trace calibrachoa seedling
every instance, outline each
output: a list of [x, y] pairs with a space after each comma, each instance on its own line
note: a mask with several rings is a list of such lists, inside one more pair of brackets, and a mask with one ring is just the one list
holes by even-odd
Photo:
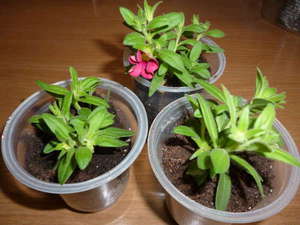
[[206, 99], [198, 94], [194, 97], [186, 96], [194, 109], [193, 116], [195, 119], [189, 126], [183, 125], [178, 126], [174, 129], [174, 133], [190, 137], [196, 144], [198, 148], [190, 158], [190, 163], [186, 173], [192, 176], [200, 187], [207, 179], [217, 178], [218, 182], [215, 200], [215, 208], [219, 210], [226, 210], [231, 194], [231, 180], [229, 172], [231, 163], [238, 165], [241, 169], [246, 171], [255, 181], [262, 197], [264, 196], [264, 192], [262, 183], [263, 179], [253, 166], [240, 156], [239, 154], [243, 152], [252, 152], [273, 160], [278, 160], [296, 166], [300, 167], [300, 162], [294, 157], [287, 152], [281, 149], [282, 141], [280, 136], [273, 126], [275, 118], [275, 111], [276, 107], [282, 107], [285, 97], [285, 93], [276, 93], [276, 89], [270, 88], [268, 82], [259, 69], [257, 71], [256, 88], [254, 96], [250, 101], [246, 101], [240, 97], [232, 95], [223, 85], [222, 90], [204, 81], [199, 82], [201, 85], [215, 100]]
[[136, 77], [141, 76], [146, 79], [152, 80], [149, 92], [150, 96], [173, 75], [181, 82], [183, 86], [193, 87], [197, 84], [198, 80], [206, 80], [210, 78], [211, 74], [209, 69], [210, 65], [200, 59], [203, 52], [210, 53], [223, 52], [221, 48], [201, 42], [201, 38], [208, 36], [218, 38], [223, 37], [224, 33], [220, 30], [216, 29], [210, 29], [210, 22], [199, 22], [199, 15], [193, 15], [191, 24], [185, 26], [185, 17], [183, 13], [177, 12], [166, 13], [155, 17], [154, 14], [161, 1], [152, 6], [145, 0], [143, 8], [139, 6], [137, 14], [126, 8], [120, 6], [120, 12], [127, 26], [135, 31], [128, 34], [124, 39], [123, 44], [133, 49], [136, 55], [130, 56], [128, 61], [132, 65], [129, 71], [130, 75]]
[[134, 132], [129, 130], [113, 127], [115, 115], [109, 112], [107, 108], [111, 107], [105, 99], [92, 95], [97, 87], [101, 82], [97, 77], [89, 77], [79, 80], [76, 70], [71, 67], [69, 69], [71, 76], [70, 90], [57, 85], [50, 85], [37, 80], [37, 84], [44, 90], [55, 97], [55, 101], [49, 105], [49, 112], [44, 113], [32, 116], [29, 121], [44, 132], [49, 134], [54, 138], [44, 146], [43, 153], [48, 154], [54, 151], [59, 151], [55, 168], [57, 170], [58, 180], [60, 184], [64, 184], [69, 178], [78, 166], [80, 170], [84, 170], [90, 163], [96, 146], [105, 147], [122, 147], [129, 144], [119, 138], [132, 136]]

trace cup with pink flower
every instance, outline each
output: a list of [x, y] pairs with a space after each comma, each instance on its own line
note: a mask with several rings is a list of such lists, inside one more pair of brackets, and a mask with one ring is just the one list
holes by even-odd
[[224, 71], [226, 62], [224, 51], [209, 37], [220, 38], [224, 36], [223, 30], [215, 29], [211, 29], [211, 25], [209, 21], [201, 22], [198, 15], [193, 15], [191, 22], [187, 25], [185, 15], [181, 12], [171, 12], [156, 16], [155, 11], [161, 2], [151, 5], [145, 0], [143, 7], [138, 7], [137, 14], [128, 9], [120, 6], [120, 12], [127, 27], [134, 31], [125, 36], [123, 43], [126, 47], [124, 51], [123, 59], [123, 63], [126, 68], [126, 73], [135, 79], [134, 91], [142, 101], [146, 109], [150, 123], [161, 110], [161, 109], [171, 102], [187, 94], [199, 92], [201, 93], [203, 89], [199, 83], [203, 80], [213, 83], [220, 78]]

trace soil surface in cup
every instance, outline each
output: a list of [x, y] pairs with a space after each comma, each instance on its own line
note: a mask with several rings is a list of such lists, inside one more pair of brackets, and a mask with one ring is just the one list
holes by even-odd
[[[192, 177], [185, 174], [187, 168], [190, 161], [189, 159], [193, 152], [197, 149], [192, 140], [180, 135], [175, 135], [168, 139], [162, 148], [163, 154], [163, 164], [164, 170], [167, 176], [176, 188], [184, 194], [199, 203], [207, 207], [215, 208], [214, 204], [217, 185], [217, 179], [209, 179], [202, 186], [198, 186]], [[255, 182], [252, 177], [243, 170], [231, 163], [230, 174], [232, 182], [232, 192], [229, 204], [227, 210], [233, 212], [242, 212], [249, 211], [259, 203], [262, 199], [258, 190]], [[263, 185], [265, 196], [272, 194], [272, 180], [274, 179], [274, 175], [272, 161], [261, 156], [252, 153], [243, 153], [239, 155], [248, 161], [257, 171], [263, 177]]]
[[[57, 174], [54, 168], [56, 164], [59, 152], [56, 151], [48, 154], [45, 154], [42, 152], [44, 147], [49, 141], [50, 137], [44, 135], [39, 129], [35, 128], [35, 132], [27, 135], [27, 144], [25, 156], [25, 163], [24, 168], [31, 174], [35, 177], [43, 181], [57, 183]], [[82, 171], [77, 168], [68, 180], [67, 183], [71, 183], [82, 182], [96, 177], [110, 170], [116, 166], [124, 159], [131, 149], [131, 143], [130, 138], [122, 139], [130, 144], [128, 146], [117, 148], [113, 148], [95, 147], [95, 149], [92, 160], [86, 169]], [[116, 115], [114, 127], [118, 127], [123, 128], [120, 121]]]

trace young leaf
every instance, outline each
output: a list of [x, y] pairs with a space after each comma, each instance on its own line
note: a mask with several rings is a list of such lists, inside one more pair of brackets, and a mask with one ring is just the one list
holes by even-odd
[[[183, 18], [183, 15], [180, 13], [175, 12], [171, 12], [160, 16], [155, 17], [148, 25], [147, 28], [151, 30], [160, 28], [165, 27], [167, 27], [167, 30], [169, 30], [173, 28], [182, 22]], [[165, 29], [164, 31], [166, 31]]]
[[197, 79], [196, 82], [204, 88], [206, 92], [210, 94], [213, 97], [222, 102], [226, 101], [224, 99], [224, 95], [222, 91], [220, 89], [204, 80]]
[[123, 42], [123, 44], [129, 46], [133, 46], [144, 45], [145, 43], [145, 41], [143, 35], [140, 35], [142, 34], [136, 32], [132, 32], [132, 33], [127, 34], [124, 39]]
[[107, 108], [109, 107], [109, 105], [105, 99], [100, 98], [96, 96], [93, 96], [88, 95], [84, 96], [78, 99], [79, 102], [81, 102], [97, 106], [103, 106]]
[[273, 149], [273, 151], [271, 152], [260, 152], [260, 154], [261, 154], [267, 158], [274, 160], [283, 161], [281, 162], [287, 163], [294, 166], [300, 167], [300, 163], [299, 159], [298, 159], [287, 152], [282, 150], [278, 148], [277, 149]]
[[200, 138], [196, 131], [192, 128], [187, 126], [179, 125], [181, 126], [178, 126], [173, 129], [173, 133], [174, 133], [190, 137], [199, 138]]
[[43, 153], [47, 154], [52, 152], [56, 150], [59, 150], [57, 149], [56, 148], [56, 147], [58, 143], [59, 142], [53, 141], [51, 141], [47, 144], [46, 145], [43, 150]]
[[224, 86], [223, 85], [223, 90], [225, 103], [228, 107], [229, 112], [230, 116], [230, 121], [231, 127], [235, 127], [236, 125], [237, 114], [235, 105], [234, 101], [234, 97], [230, 94], [229, 90]]
[[105, 121], [107, 118], [107, 114], [109, 114], [109, 112], [104, 108], [100, 106], [100, 108], [96, 108], [90, 115], [88, 119], [89, 128], [88, 131], [88, 136], [92, 135], [94, 133], [99, 129], [104, 127], [104, 124], [107, 122]]
[[80, 83], [80, 88], [85, 92], [89, 92], [87, 91], [94, 90], [99, 84], [100, 86], [101, 80], [100, 82], [99, 78], [95, 77], [88, 77], [84, 79], [79, 81]]
[[198, 24], [190, 24], [192, 25], [185, 26], [183, 30], [184, 32], [188, 32], [201, 33], [207, 30], [205, 29], [204, 28], [204, 27]]
[[200, 153], [199, 154], [197, 158], [197, 165], [200, 169], [205, 170], [210, 168], [211, 166], [211, 164], [210, 151], [203, 151]]
[[72, 94], [71, 92], [66, 95], [65, 96], [63, 99], [62, 110], [62, 112], [65, 118], [69, 120], [70, 114], [70, 109], [72, 102]]
[[251, 164], [250, 165], [247, 161], [240, 157], [236, 155], [231, 155], [230, 158], [236, 163], [244, 169], [253, 177], [255, 181], [259, 191], [262, 197], [264, 197], [264, 192], [262, 184], [263, 179], [262, 178]]
[[129, 26], [133, 26], [135, 23], [136, 17], [134, 13], [128, 9], [123, 7], [120, 7], [119, 9], [122, 16], [124, 20]]
[[189, 58], [193, 61], [197, 61], [199, 58], [201, 54], [202, 50], [202, 44], [203, 43], [199, 42], [195, 44], [190, 52]]
[[263, 110], [256, 120], [254, 124], [254, 128], [257, 129], [270, 129], [272, 127], [275, 117], [275, 108], [273, 104], [268, 104]]
[[70, 120], [70, 123], [74, 128], [80, 139], [83, 137], [85, 129], [85, 122], [78, 118], [73, 118], [75, 119]]
[[80, 147], [76, 149], [75, 150], [75, 158], [77, 162], [77, 164], [81, 170], [83, 170], [87, 167], [90, 162], [92, 158], [92, 152], [89, 148], [85, 147]]
[[186, 70], [182, 61], [180, 55], [177, 54], [172, 51], [166, 49], [162, 49], [159, 53], [159, 57], [162, 61], [176, 69], [181, 72], [186, 71]]
[[73, 92], [74, 93], [78, 93], [79, 89], [79, 85], [78, 74], [76, 70], [74, 69], [76, 68], [70, 67], [69, 68], [69, 72], [71, 76], [71, 89]]
[[36, 81], [37, 85], [42, 89], [52, 94], [63, 95], [65, 95], [69, 93], [69, 92], [66, 88], [56, 85], [50, 85], [41, 81]]
[[157, 73], [153, 78], [151, 82], [151, 84], [149, 90], [148, 96], [151, 97], [163, 83], [164, 81], [165, 76], [166, 74], [159, 76]]
[[210, 137], [212, 141], [214, 146], [217, 146], [218, 134], [216, 123], [210, 107], [208, 103], [201, 95], [197, 95], [197, 99], [200, 105], [204, 121]]
[[130, 130], [122, 129], [121, 128], [109, 127], [110, 128], [103, 129], [100, 131], [99, 131], [98, 135], [108, 136], [116, 138], [125, 137], [130, 137], [134, 135], [134, 132]]
[[43, 119], [49, 128], [52, 132], [60, 141], [64, 141], [70, 138], [69, 133], [70, 129], [62, 120], [57, 118], [51, 114], [47, 113], [42, 113], [44, 114], [41, 114], [42, 119]]
[[224, 35], [224, 32], [218, 29], [212, 29], [214, 30], [210, 30], [206, 32], [206, 35], [216, 38], [220, 38], [224, 37], [225, 33]]
[[128, 143], [120, 140], [116, 138], [107, 136], [99, 136], [96, 138], [95, 145], [103, 147], [119, 147], [128, 146]]
[[225, 174], [220, 174], [217, 188], [215, 204], [216, 209], [219, 210], [225, 211], [227, 208], [228, 204], [231, 194], [231, 180], [230, 176], [224, 173]]
[[58, 169], [58, 180], [60, 184], [64, 184], [69, 178], [73, 172], [76, 167], [76, 164], [73, 157], [74, 155], [74, 150], [69, 150], [59, 162]]
[[91, 110], [89, 108], [83, 107], [79, 110], [78, 114], [79, 113], [80, 114], [76, 117], [79, 119], [83, 121], [86, 121], [90, 115], [91, 114]]
[[242, 109], [241, 114], [239, 119], [237, 128], [242, 131], [245, 132], [248, 130], [250, 120], [249, 116], [250, 110], [249, 111], [249, 106], [247, 106]]
[[213, 149], [210, 154], [211, 161], [214, 168], [214, 170], [216, 174], [222, 174], [228, 171], [230, 166], [230, 160], [229, 155], [227, 151], [223, 149]]

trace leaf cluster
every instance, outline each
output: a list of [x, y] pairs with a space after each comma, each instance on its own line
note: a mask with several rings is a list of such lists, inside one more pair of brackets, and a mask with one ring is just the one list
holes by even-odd
[[276, 107], [282, 107], [285, 97], [285, 93], [277, 93], [275, 88], [270, 88], [268, 82], [258, 68], [257, 73], [255, 94], [250, 101], [246, 101], [240, 97], [232, 95], [223, 85], [221, 89], [205, 81], [198, 82], [214, 99], [206, 99], [199, 94], [187, 97], [193, 108], [193, 116], [195, 120], [189, 125], [182, 125], [174, 128], [174, 133], [190, 137], [196, 144], [198, 148], [190, 158], [190, 164], [186, 174], [193, 176], [196, 182], [200, 185], [210, 178], [214, 178], [218, 179], [218, 183], [215, 200], [215, 207], [219, 210], [226, 210], [231, 194], [231, 180], [229, 170], [232, 163], [244, 170], [253, 178], [261, 195], [264, 196], [263, 184], [263, 179], [253, 166], [239, 155], [243, 152], [252, 152], [273, 160], [278, 160], [296, 166], [300, 167], [300, 162], [295, 158], [281, 148], [282, 141], [279, 133], [273, 128], [276, 112]]
[[155, 17], [154, 15], [157, 8], [162, 2], [161, 1], [152, 6], [145, 0], [143, 7], [138, 6], [138, 10], [137, 14], [126, 8], [120, 6], [120, 12], [126, 25], [135, 31], [126, 35], [124, 39], [123, 44], [136, 50], [140, 50], [152, 57], [158, 59], [160, 63], [160, 67], [151, 82], [151, 86], [149, 90], [150, 97], [160, 86], [164, 84], [166, 79], [171, 76], [175, 76], [184, 86], [194, 87], [196, 83], [195, 80], [199, 79], [206, 80], [210, 78], [211, 74], [209, 69], [210, 65], [201, 61], [200, 57], [202, 53], [214, 53], [224, 51], [221, 48], [204, 43], [201, 39], [206, 36], [217, 38], [221, 38], [225, 35], [221, 30], [215, 29], [210, 29], [210, 22], [199, 22], [199, 15], [193, 15], [191, 24], [185, 25], [185, 17], [183, 13], [179, 12], [172, 12], [161, 15]]
[[77, 167], [82, 171], [89, 165], [96, 146], [107, 147], [119, 147], [126, 146], [129, 144], [119, 138], [132, 136], [134, 133], [131, 131], [113, 127], [115, 115], [108, 111], [109, 105], [107, 100], [93, 95], [96, 88], [100, 83], [99, 78], [93, 77], [89, 77], [79, 80], [76, 70], [71, 66], [69, 70], [71, 75], [70, 91], [66, 88], [56, 85], [50, 85], [38, 80], [37, 84], [44, 90], [55, 97], [55, 101], [49, 105], [49, 112], [44, 113], [32, 116], [29, 121], [52, 137], [51, 141], [44, 146], [43, 153], [48, 154], [55, 151], [59, 152], [55, 169], [57, 173], [59, 183], [64, 184], [69, 178]]

